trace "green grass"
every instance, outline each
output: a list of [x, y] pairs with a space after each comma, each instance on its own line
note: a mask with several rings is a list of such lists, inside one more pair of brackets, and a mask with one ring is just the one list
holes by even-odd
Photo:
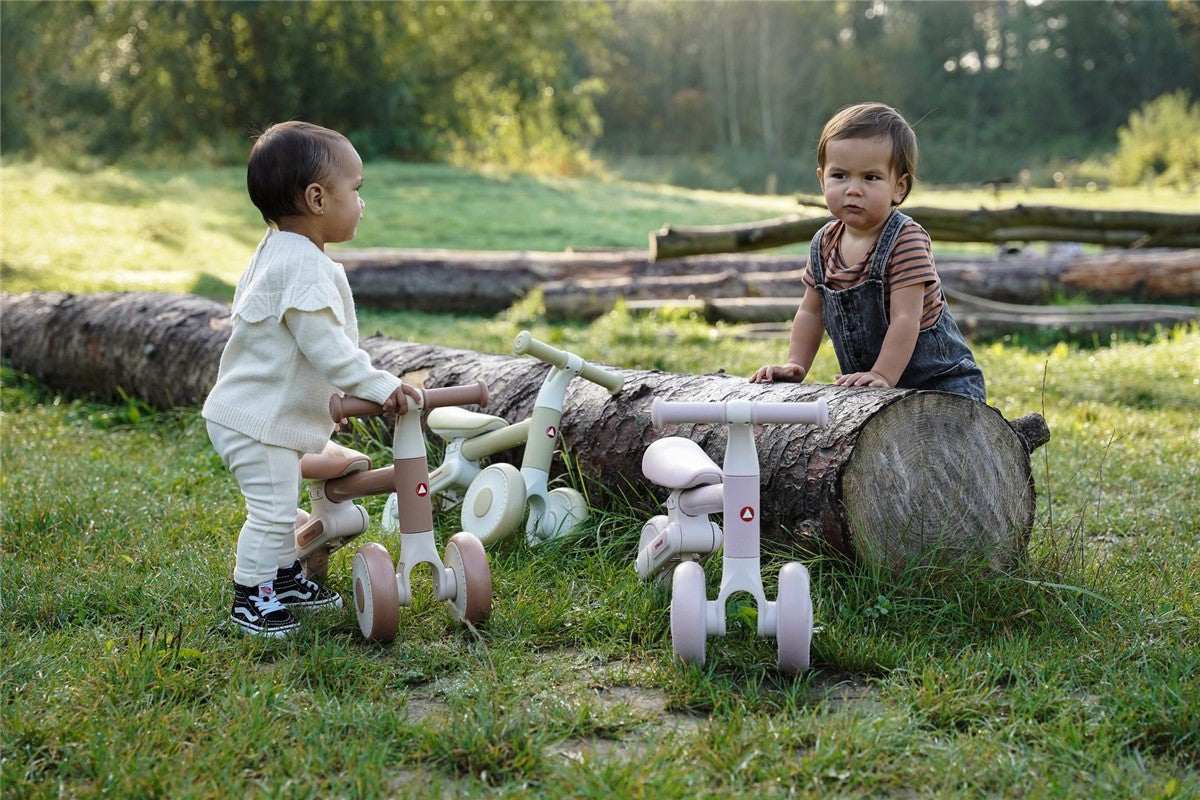
[[[776, 673], [774, 646], [732, 618], [728, 637], [710, 641], [703, 670], [672, 661], [665, 588], [637, 582], [630, 565], [647, 505], [596, 514], [578, 538], [531, 549], [516, 538], [491, 551], [496, 611], [475, 633], [456, 623], [421, 581], [394, 643], [365, 643], [349, 610], [305, 617], [298, 637], [268, 644], [234, 634], [224, 623], [241, 499], [193, 410], [157, 412], [135, 401], [105, 406], [57, 394], [5, 368], [0, 397], [0, 781], [6, 797], [547, 797], [552, 798], [901, 797], [1168, 798], [1200, 796], [1200, 505], [1194, 497], [1200, 482], [1200, 329], [1098, 347], [976, 344], [992, 403], [1010, 418], [1033, 411], [1045, 414], [1054, 438], [1033, 457], [1039, 500], [1028, 562], [1014, 575], [914, 570], [893, 579], [780, 545], [767, 552], [768, 594], [780, 564], [801, 557], [811, 567], [817, 624], [812, 671], [793, 681]], [[105, 173], [77, 177], [30, 165], [4, 166], [4, 289], [214, 288], [233, 282], [259, 232], [234, 173]], [[648, 187], [642, 197], [626, 187], [466, 175], [444, 168], [390, 166], [369, 173], [368, 221], [355, 244], [560, 249], [586, 228], [597, 246], [622, 246], [664, 221], [712, 222], [765, 214], [740, 195], [710, 208], [710, 196]], [[588, 325], [550, 326], [529, 301], [492, 318], [362, 312], [363, 331], [504, 353], [521, 327], [592, 359], [638, 368], [743, 374], [781, 354], [784, 342], [742, 339], [736, 326], [710, 326], [679, 312], [632, 319], [619, 310]], [[49, 220], [11, 199], [36, 185], [57, 205]], [[174, 243], [140, 233], [154, 213], [179, 222]], [[349, 553], [334, 557], [331, 585], [349, 594]], [[407, 205], [401, 198], [455, 177], [464, 183]], [[520, 237], [525, 218], [543, 218], [559, 232]], [[814, 366], [814, 380], [828, 380], [836, 366], [825, 348]], [[485, 240], [499, 207], [515, 210]], [[396, 553], [396, 542], [376, 530], [367, 535]], [[410, 238], [384, 238], [384, 229], [421, 231]], [[158, 265], [179, 265], [157, 285]], [[582, 483], [591, 496], [613, 488]], [[377, 519], [381, 497], [366, 502]]]

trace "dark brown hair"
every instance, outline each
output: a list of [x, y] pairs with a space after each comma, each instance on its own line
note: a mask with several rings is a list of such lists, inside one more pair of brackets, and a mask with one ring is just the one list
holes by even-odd
[[818, 167], [825, 168], [828, 142], [835, 140], [884, 137], [892, 142], [892, 168], [898, 177], [909, 176], [909, 192], [916, 180], [919, 151], [917, 139], [912, 128], [897, 110], [882, 103], [869, 102], [856, 104], [843, 108], [826, 123], [819, 140], [817, 153]]
[[274, 124], [257, 137], [249, 155], [247, 170], [247, 188], [252, 201], [267, 223], [277, 223], [281, 217], [303, 214], [301, 202], [305, 190], [311, 183], [320, 183], [329, 177], [338, 146], [349, 141], [341, 133], [300, 120]]

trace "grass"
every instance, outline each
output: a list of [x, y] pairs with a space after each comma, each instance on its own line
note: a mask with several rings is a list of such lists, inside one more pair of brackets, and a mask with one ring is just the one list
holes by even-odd
[[[578, 538], [531, 549], [516, 538], [491, 551], [496, 612], [476, 633], [456, 623], [421, 581], [393, 644], [363, 642], [350, 610], [306, 617], [298, 637], [269, 644], [236, 635], [223, 624], [241, 497], [211, 448], [196, 410], [156, 411], [141, 404], [101, 405], [57, 393], [5, 368], [0, 396], [0, 575], [0, 781], [6, 797], [764, 797], [1200, 797], [1200, 515], [1199, 330], [1164, 331], [1150, 341], [1026, 348], [1009, 342], [977, 343], [992, 403], [1010, 418], [1036, 410], [1047, 417], [1054, 439], [1033, 455], [1039, 502], [1028, 562], [1014, 575], [914, 570], [892, 579], [778, 544], [767, 552], [768, 594], [780, 564], [801, 557], [811, 568], [817, 622], [812, 671], [793, 681], [776, 673], [774, 646], [731, 618], [729, 636], [709, 642], [705, 668], [685, 668], [672, 661], [665, 588], [638, 582], [629, 566], [648, 507], [596, 514]], [[4, 288], [83, 289], [154, 286], [155, 265], [190, 259], [161, 289], [219, 288], [233, 280], [259, 233], [232, 173], [107, 173], [76, 177], [32, 165], [4, 166]], [[561, 249], [600, 215], [615, 232], [590, 241], [613, 247], [668, 219], [698, 222], [762, 215], [745, 196], [708, 208], [709, 197], [665, 189], [654, 200], [611, 187], [480, 176], [411, 206], [368, 193], [368, 218], [427, 231], [400, 242], [365, 224], [357, 244]], [[590, 358], [639, 368], [744, 374], [779, 355], [784, 343], [739, 339], [735, 326], [709, 326], [682, 313], [632, 318], [618, 311], [587, 325], [549, 326], [530, 301], [492, 318], [363, 312], [363, 331], [503, 353], [520, 327]], [[556, 219], [562, 229], [543, 238], [482, 239], [496, 207], [466, 205], [508, 187], [513, 234], [525, 218]], [[36, 234], [44, 218], [9, 198], [24, 176], [46, 191], [59, 220], [97, 219], [95, 233]], [[392, 166], [371, 173], [412, 183], [449, 183], [445, 168]], [[154, 208], [181, 226], [174, 246], [137, 233]], [[349, 594], [349, 553], [335, 556], [330, 582]], [[828, 380], [836, 367], [826, 348], [814, 366], [814, 380]], [[128, 190], [119, 201], [85, 189], [93, 180]], [[574, 213], [583, 187], [601, 204]], [[367, 535], [396, 552], [396, 543], [376, 530]], [[377, 519], [381, 497], [366, 502]], [[76, 257], [62, 274], [49, 268]], [[588, 494], [613, 490], [583, 483]]]

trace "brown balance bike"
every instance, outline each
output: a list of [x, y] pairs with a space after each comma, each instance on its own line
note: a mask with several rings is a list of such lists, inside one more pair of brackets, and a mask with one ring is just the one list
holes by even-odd
[[[368, 496], [396, 492], [401, 543], [399, 561], [395, 566], [386, 548], [374, 542], [360, 546], [354, 558], [352, 572], [355, 613], [364, 637], [389, 642], [397, 633], [399, 607], [412, 603], [411, 576], [416, 565], [430, 564], [435, 599], [450, 602], [461, 619], [473, 623], [483, 619], [491, 610], [491, 573], [483, 546], [476, 536], [462, 531], [448, 538], [444, 561], [438, 554], [435, 540], [426, 444], [421, 424], [420, 411], [444, 406], [488, 403], [488, 389], [482, 380], [473, 384], [424, 390], [419, 404], [410, 400], [408, 413], [397, 415], [393, 443], [393, 465], [325, 481], [323, 495], [334, 504]], [[382, 405], [360, 398], [334, 396], [329, 403], [333, 420], [382, 414]]]

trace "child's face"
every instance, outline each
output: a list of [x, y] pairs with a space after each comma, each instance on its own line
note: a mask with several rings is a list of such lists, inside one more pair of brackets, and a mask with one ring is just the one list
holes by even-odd
[[909, 176], [895, 176], [892, 165], [892, 143], [887, 137], [865, 139], [859, 138], [835, 139], [826, 144], [826, 163], [817, 172], [829, 211], [853, 230], [867, 233], [873, 232], [883, 225], [893, 206], [904, 200], [909, 188]]
[[326, 242], [343, 242], [351, 240], [355, 235], [358, 223], [362, 219], [365, 203], [358, 194], [362, 183], [362, 160], [349, 142], [342, 144], [337, 152], [329, 177], [323, 183], [325, 204], [321, 222]]

